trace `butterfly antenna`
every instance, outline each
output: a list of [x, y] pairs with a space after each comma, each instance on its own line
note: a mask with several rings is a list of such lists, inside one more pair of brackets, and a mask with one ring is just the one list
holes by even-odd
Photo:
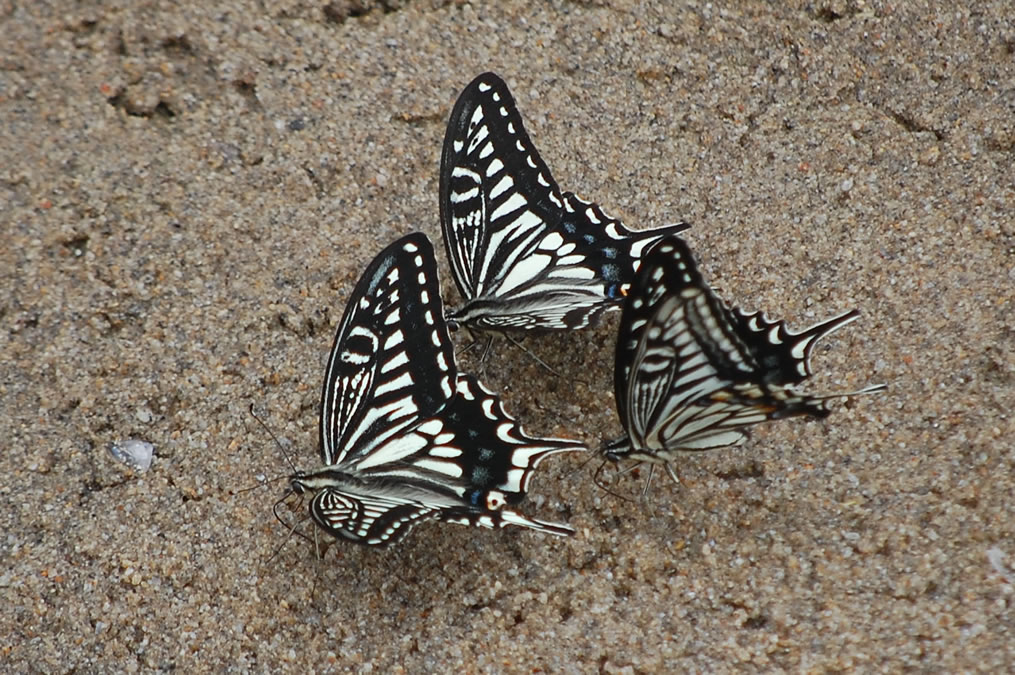
[[231, 494], [243, 494], [258, 489], [287, 478], [287, 477], [281, 475], [271, 479], [266, 479], [262, 477], [257, 478], [259, 484], [246, 488], [239, 489]]
[[526, 354], [547, 371], [558, 378], [562, 378], [561, 374], [555, 370], [532, 352], [526, 348], [518, 341], [513, 338], [505, 332], [504, 337], [516, 347]]
[[261, 418], [255, 412], [253, 403], [251, 403], [249, 410], [250, 414], [268, 434], [273, 440], [294, 473], [299, 472], [291, 458], [287, 453], [277, 437]]

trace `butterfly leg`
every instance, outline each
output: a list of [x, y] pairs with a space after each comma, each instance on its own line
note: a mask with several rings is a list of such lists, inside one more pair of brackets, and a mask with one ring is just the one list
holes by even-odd
[[287, 535], [271, 555], [263, 563], [265, 566], [277, 557], [285, 546], [294, 535], [297, 535], [306, 538], [306, 536], [301, 533], [297, 532], [298, 522], [293, 523], [291, 526], [285, 523], [278, 514], [277, 510], [279, 502], [277, 502], [273, 508], [275, 516], [289, 531]]
[[485, 365], [492, 351], [494, 336], [490, 335], [488, 338], [486, 346], [483, 351], [482, 355], [480, 359], [480, 363], [485, 369]]
[[682, 485], [678, 475], [672, 465], [668, 462], [665, 463], [665, 468], [670, 478], [678, 485]]
[[559, 378], [563, 378], [560, 374], [532, 352], [524, 347], [521, 343], [510, 336], [504, 333], [504, 337], [510, 341], [513, 345], [528, 355], [537, 363], [543, 367], [546, 371]]
[[[612, 490], [607, 483], [601, 481], [600, 476], [604, 467], [605, 467], [609, 460], [604, 460], [600, 465], [594, 474], [593, 481], [595, 485], [609, 494], [622, 500], [630, 502], [632, 500], [619, 493]], [[617, 476], [622, 475], [618, 473]], [[585, 462], [581, 465], [584, 466]]]
[[[489, 335], [486, 344], [479, 358], [480, 374], [485, 375], [485, 365], [492, 350], [493, 336]], [[477, 336], [477, 334], [467, 330], [467, 332], [472, 341], [458, 352], [458, 355], [461, 356], [475, 349], [481, 344], [481, 340]]]
[[641, 497], [644, 502], [647, 498], [647, 497], [651, 484], [654, 475], [655, 467], [655, 463], [649, 463], [648, 471], [644, 489], [643, 489]]
[[471, 342], [459, 351], [458, 352], [459, 355], [463, 355], [468, 352], [473, 350], [479, 343], [479, 341], [474, 335], [470, 334], [471, 339], [472, 338]]
[[317, 560], [319, 561], [323, 559], [321, 551], [319, 539], [318, 534], [318, 528], [314, 526], [314, 542]]
[[643, 462], [634, 462], [626, 468], [622, 470], [618, 471], [618, 477], [626, 474], [631, 472], [640, 467]]

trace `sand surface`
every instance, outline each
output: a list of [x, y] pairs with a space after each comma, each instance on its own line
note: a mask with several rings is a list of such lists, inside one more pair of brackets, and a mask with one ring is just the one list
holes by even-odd
[[[1010, 2], [623, 2], [416, 2], [57, 2], [0, 2], [0, 428], [0, 671], [98, 672], [148, 670], [556, 672], [1009, 670], [1015, 666], [1015, 484], [1012, 447], [1015, 430], [1015, 26]], [[398, 549], [377, 551], [334, 542], [321, 558], [271, 516], [292, 469], [248, 411], [252, 404], [302, 469], [317, 469], [317, 404], [327, 350], [358, 273], [387, 242], [417, 228], [439, 243], [438, 165], [447, 116], [460, 89], [484, 69], [498, 71], [511, 87], [534, 141], [559, 182], [637, 228], [684, 220], [708, 278], [734, 301], [804, 326], [856, 306], [864, 317], [815, 350], [813, 392], [889, 383], [889, 392], [840, 405], [826, 422], [785, 421], [758, 428], [745, 445], [680, 461], [681, 486], [656, 478], [642, 501], [646, 471], [631, 472], [613, 483], [622, 500], [592, 483], [599, 460], [567, 455], [545, 461], [532, 485], [527, 514], [574, 525], [572, 539], [435, 524], [420, 526]], [[564, 375], [552, 378], [510, 344], [499, 342], [484, 367], [472, 352], [461, 358], [532, 432], [578, 439], [594, 448], [620, 433], [611, 390], [616, 313], [591, 331], [529, 339], [525, 345]], [[157, 450], [151, 470], [141, 474], [114, 460], [108, 445], [123, 438], [150, 441]], [[444, 297], [459, 300], [441, 252]]]

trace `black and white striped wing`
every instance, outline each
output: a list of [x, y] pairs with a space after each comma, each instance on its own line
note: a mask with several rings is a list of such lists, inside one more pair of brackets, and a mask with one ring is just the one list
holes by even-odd
[[569, 527], [529, 519], [517, 512], [503, 507], [517, 505], [523, 500], [535, 468], [545, 458], [555, 453], [584, 450], [583, 446], [564, 440], [529, 437], [514, 419], [507, 414], [498, 398], [471, 375], [461, 375], [457, 389], [459, 395], [441, 417], [454, 438], [447, 441], [450, 447], [469, 447], [469, 453], [461, 464], [462, 492], [455, 492], [466, 504], [443, 510], [440, 519], [488, 527], [502, 527], [506, 525], [518, 525], [560, 535], [573, 533]]
[[403, 538], [416, 523], [430, 519], [491, 528], [519, 526], [561, 536], [573, 533], [567, 526], [531, 519], [510, 507], [522, 501], [536, 466], [550, 454], [583, 449], [568, 441], [528, 437], [507, 413], [495, 396], [470, 375], [460, 375], [456, 387], [456, 395], [440, 415], [426, 419], [343, 470], [325, 471], [302, 478], [306, 489], [317, 490], [310, 509], [314, 521], [331, 535], [370, 545], [389, 545]]
[[330, 357], [322, 398], [321, 445], [325, 468], [315, 473], [296, 473], [290, 480], [294, 493], [313, 493], [309, 511], [316, 524], [334, 536], [370, 545], [389, 545], [401, 539], [419, 521], [437, 519], [489, 527], [520, 526], [556, 534], [570, 534], [568, 527], [532, 520], [507, 507], [521, 502], [535, 466], [549, 454], [582, 448], [567, 441], [527, 437], [494, 396], [470, 375], [458, 374], [444, 318], [433, 248], [425, 236], [416, 232], [389, 246], [369, 265], [350, 299]]
[[[799, 415], [827, 417], [826, 401], [846, 394], [810, 396], [797, 392], [792, 386], [810, 375], [809, 356], [815, 341], [858, 317], [855, 311], [843, 314], [799, 333], [791, 333], [782, 321], [772, 322], [759, 313], [749, 314], [728, 307], [704, 281], [685, 242], [676, 236], [661, 240], [647, 255], [635, 286], [625, 303], [616, 352], [615, 385], [618, 412], [629, 437], [608, 449], [613, 457], [627, 456], [646, 461], [667, 461], [679, 453], [739, 444], [745, 437], [743, 427], [769, 420]], [[857, 393], [877, 392], [879, 385]]]
[[365, 270], [349, 300], [330, 355], [323, 386], [319, 432], [322, 461], [326, 466], [356, 462], [418, 421], [439, 412], [453, 396], [457, 374], [452, 343], [445, 323], [435, 260], [429, 240], [422, 233], [413, 233], [388, 246]]
[[683, 223], [645, 231], [633, 231], [604, 213], [600, 207], [569, 192], [562, 193], [529, 138], [506, 84], [494, 73], [486, 73], [476, 78], [461, 94], [450, 117], [443, 148], [440, 177], [440, 211], [444, 242], [456, 282], [467, 303], [448, 317], [450, 322], [480, 329], [575, 329], [587, 326], [602, 310], [617, 307], [634, 276], [642, 251], [663, 236], [687, 229]]
[[811, 375], [810, 356], [814, 347], [819, 340], [858, 318], [860, 313], [854, 309], [816, 324], [800, 332], [792, 332], [782, 320], [772, 321], [761, 311], [747, 313], [739, 308], [733, 308], [731, 321], [736, 325], [735, 331], [754, 358], [766, 384], [793, 384], [801, 382]]

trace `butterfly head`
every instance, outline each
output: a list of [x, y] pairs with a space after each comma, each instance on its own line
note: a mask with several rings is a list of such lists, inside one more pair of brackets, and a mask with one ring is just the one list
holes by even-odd
[[305, 494], [310, 489], [305, 481], [306, 475], [304, 472], [296, 472], [290, 476], [289, 481], [291, 492], [300, 495]]
[[606, 459], [614, 463], [618, 463], [631, 453], [631, 445], [629, 437], [625, 436], [608, 443], [602, 449], [603, 454]]

